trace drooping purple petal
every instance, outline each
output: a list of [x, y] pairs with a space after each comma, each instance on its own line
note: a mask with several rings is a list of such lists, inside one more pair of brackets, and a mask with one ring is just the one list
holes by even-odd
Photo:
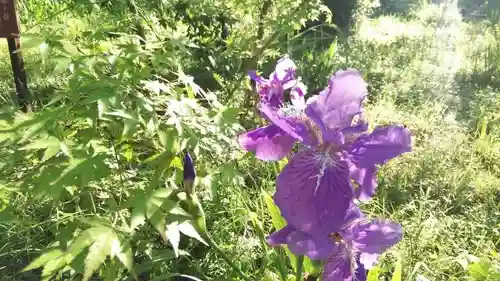
[[269, 235], [266, 240], [268, 244], [272, 247], [278, 246], [282, 244], [287, 244], [287, 239], [290, 234], [296, 230], [293, 226], [289, 225], [286, 225], [285, 227]]
[[[286, 84], [294, 80], [295, 80], [295, 73], [297, 68], [295, 64], [288, 56], [285, 56], [278, 60], [276, 65], [275, 70], [271, 75], [270, 77], [276, 81], [281, 83], [284, 87], [285, 89], [289, 89], [291, 87], [285, 87], [285, 83]], [[293, 86], [293, 84], [290, 85]]]
[[310, 102], [306, 109], [306, 113], [317, 125], [325, 136], [330, 132], [350, 126], [354, 116], [360, 113], [362, 102], [367, 94], [367, 85], [357, 70], [351, 69], [344, 71], [339, 71], [330, 79], [328, 87], [320, 93], [318, 97]]
[[267, 240], [271, 246], [276, 246], [280, 244], [286, 244], [295, 255], [304, 255], [315, 260], [323, 260], [328, 259], [333, 249], [334, 245], [327, 235], [322, 235], [314, 237], [301, 231], [295, 229], [293, 226], [288, 225], [281, 230], [270, 235]]
[[410, 132], [405, 128], [401, 126], [389, 126], [385, 127], [380, 127], [376, 129], [370, 134], [359, 137], [353, 144], [350, 149], [349, 153], [352, 157], [352, 161], [359, 167], [369, 167], [376, 164], [383, 164], [389, 160], [411, 150], [411, 139]]
[[248, 74], [252, 80], [253, 80], [258, 84], [267, 84], [268, 82], [268, 80], [264, 78], [260, 75], [258, 75], [256, 71], [252, 70], [253, 71], [249, 71]]
[[380, 254], [361, 253], [359, 258], [359, 262], [362, 264], [365, 269], [370, 270], [378, 261], [378, 256], [379, 258]]
[[292, 104], [297, 108], [301, 110], [305, 109], [306, 105], [306, 103], [304, 97], [307, 91], [307, 88], [304, 83], [300, 82], [296, 84], [296, 86], [291, 89], [290, 94], [290, 99]]
[[272, 124], [265, 127], [259, 128], [245, 133], [239, 136], [238, 141], [243, 148], [248, 151], [254, 152], [257, 158], [266, 161], [277, 161], [289, 155], [295, 143], [295, 139], [279, 128], [278, 126]]
[[280, 128], [285, 132], [297, 140], [303, 143], [308, 145], [312, 145], [316, 144], [313, 136], [308, 128], [303, 121], [296, 117], [291, 116], [289, 117], [285, 116], [281, 116], [278, 112], [267, 104], [261, 104], [259, 108], [262, 113], [273, 123]]
[[377, 168], [373, 165], [366, 168], [360, 168], [353, 164], [352, 164], [350, 168], [350, 174], [351, 178], [359, 185], [355, 191], [356, 196], [359, 200], [364, 201], [371, 199], [375, 195], [375, 191], [377, 184], [377, 178], [376, 174]]
[[347, 164], [340, 160], [327, 157], [314, 149], [306, 149], [294, 154], [277, 179], [277, 186], [274, 199], [282, 214], [289, 224], [304, 232], [315, 235], [327, 235], [339, 231], [345, 222], [345, 218], [354, 195], [350, 180]]
[[399, 242], [402, 238], [403, 232], [401, 225], [386, 219], [373, 219], [371, 220], [364, 220], [352, 227], [351, 231], [354, 247], [360, 251], [371, 254], [382, 254], [385, 250]]
[[344, 243], [336, 246], [325, 266], [322, 281], [365, 281], [367, 277], [366, 270], [356, 257], [354, 252], [349, 252], [349, 250]]

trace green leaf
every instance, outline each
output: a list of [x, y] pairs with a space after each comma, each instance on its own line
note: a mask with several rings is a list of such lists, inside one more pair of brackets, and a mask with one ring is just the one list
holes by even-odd
[[208, 245], [199, 234], [192, 224], [188, 222], [184, 222], [178, 225], [177, 226], [178, 230], [185, 235], [195, 239], [208, 246]]
[[54, 275], [62, 268], [66, 265], [66, 261], [63, 257], [59, 257], [48, 261], [43, 268], [41, 276], [42, 276], [42, 281], [47, 281], [51, 280], [53, 275]]
[[491, 266], [491, 263], [486, 259], [482, 258], [477, 262], [469, 264], [468, 269], [469, 276], [472, 277], [473, 280], [478, 281], [483, 281], [487, 280]]
[[[272, 198], [266, 191], [262, 190], [262, 195], [265, 202], [267, 206], [269, 214], [271, 215], [273, 225], [278, 231], [286, 226], [286, 222], [284, 218], [282, 217], [280, 212], [278, 208], [275, 204]], [[294, 270], [295, 271], [296, 271], [297, 257], [285, 246], [285, 250], [286, 254], [289, 258]]]
[[168, 240], [172, 246], [174, 250], [174, 252], [177, 258], [179, 254], [180, 233], [178, 227], [177, 222], [174, 222], [167, 225], [166, 229], [165, 234]]
[[84, 249], [90, 245], [94, 242], [96, 238], [105, 233], [109, 232], [109, 227], [94, 227], [89, 229], [88, 229], [81, 233], [70, 245], [65, 254], [65, 258], [68, 263], [72, 260]]
[[402, 279], [402, 258], [399, 254], [396, 263], [394, 272], [392, 276], [391, 281], [401, 281]]
[[135, 196], [133, 200], [133, 207], [131, 215], [131, 225], [130, 227], [132, 231], [137, 227], [145, 223], [146, 217], [146, 195], [144, 192], [140, 191], [134, 194], [134, 196]]
[[165, 149], [167, 146], [168, 142], [168, 138], [169, 138], [167, 133], [163, 131], [158, 131], [158, 136], [161, 144]]
[[375, 266], [370, 269], [367, 277], [367, 281], [379, 281], [380, 268], [379, 266]]
[[96, 238], [94, 243], [90, 246], [89, 251], [87, 257], [85, 261], [85, 270], [83, 278], [83, 281], [88, 281], [92, 276], [95, 271], [103, 264], [106, 259], [109, 254], [110, 256], [113, 243], [116, 238], [112, 230], [109, 228], [107, 232], [103, 232]]
[[45, 265], [48, 261], [56, 259], [62, 256], [63, 252], [59, 249], [52, 249], [37, 258], [22, 270], [22, 272], [24, 272], [32, 270], [40, 267]]
[[57, 59], [53, 59], [56, 63], [56, 64], [53, 71], [54, 74], [57, 75], [61, 74], [68, 70], [69, 66], [70, 65], [72, 61], [70, 58], [64, 57], [58, 57]]
[[332, 58], [336, 55], [335, 54], [337, 47], [337, 41], [333, 41], [329, 47], [327, 53], [327, 57], [330, 59], [334, 59]]
[[112, 243], [111, 256], [116, 257], [123, 265], [133, 276], [136, 280], [138, 279], [135, 273], [133, 266], [133, 255], [131, 246], [129, 242], [122, 239], [117, 239], [119, 238], [115, 236]]
[[265, 202], [270, 215], [271, 215], [273, 225], [278, 231], [286, 226], [286, 222], [284, 218], [282, 217], [280, 212], [278, 208], [275, 204], [273, 199], [272, 198], [266, 191], [262, 191], [262, 195]]

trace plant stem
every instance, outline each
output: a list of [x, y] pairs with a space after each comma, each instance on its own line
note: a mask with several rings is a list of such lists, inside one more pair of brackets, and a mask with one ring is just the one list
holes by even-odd
[[233, 262], [220, 248], [213, 240], [208, 233], [204, 233], [203, 237], [209, 245], [211, 247], [217, 251], [221, 256], [243, 280], [248, 281], [252, 281], [249, 277], [245, 275], [241, 269], [235, 264]]
[[296, 262], [296, 281], [302, 281], [303, 266], [304, 256], [300, 255], [302, 256], [298, 256]]

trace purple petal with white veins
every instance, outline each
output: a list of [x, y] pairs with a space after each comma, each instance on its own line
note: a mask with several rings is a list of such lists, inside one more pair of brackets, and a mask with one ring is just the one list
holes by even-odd
[[350, 126], [354, 116], [360, 113], [362, 102], [367, 94], [367, 85], [357, 70], [349, 69], [349, 70], [337, 72], [329, 81], [329, 86], [319, 94], [317, 98], [310, 103], [306, 109], [306, 113], [318, 126], [325, 137], [330, 132]]
[[375, 195], [375, 191], [377, 184], [377, 178], [376, 174], [377, 168], [373, 165], [366, 168], [358, 168], [356, 165], [352, 164], [350, 168], [350, 175], [353, 180], [358, 184], [358, 187], [355, 191], [356, 196], [359, 200], [364, 201], [371, 199]]
[[302, 110], [306, 108], [306, 103], [304, 97], [307, 90], [306, 86], [301, 82], [299, 82], [296, 86], [291, 89], [290, 94], [290, 98], [293, 105], [297, 108]]
[[305, 149], [293, 155], [278, 177], [276, 191], [274, 195], [274, 199], [282, 214], [289, 224], [304, 232], [315, 235], [327, 235], [339, 231], [341, 226], [345, 223], [345, 219], [350, 203], [354, 196], [349, 176], [348, 168], [346, 163], [331, 157], [327, 158], [321, 153], [314, 149]]
[[295, 143], [295, 139], [273, 124], [260, 128], [245, 133], [239, 136], [238, 141], [243, 148], [248, 151], [254, 152], [257, 158], [266, 161], [277, 161], [287, 156], [292, 150]]
[[296, 229], [288, 224], [286, 227], [270, 235], [267, 240], [271, 246], [276, 246], [280, 244], [286, 244], [295, 255], [304, 255], [315, 260], [325, 260], [329, 257], [333, 249], [334, 245], [327, 235], [323, 235], [315, 237]]
[[258, 84], [265, 84], [269, 81], [256, 73], [258, 72], [251, 70], [253, 71], [249, 71], [248, 74], [252, 80], [253, 80]]
[[288, 237], [291, 233], [297, 231], [294, 227], [290, 225], [286, 225], [285, 227], [269, 235], [266, 240], [267, 240], [268, 244], [273, 247], [283, 244], [287, 244], [287, 239]]
[[365, 281], [367, 277], [366, 270], [356, 257], [354, 252], [350, 252], [344, 244], [339, 244], [341, 245], [336, 246], [330, 257], [327, 262], [324, 268], [324, 272], [322, 277], [322, 281]]
[[401, 225], [386, 219], [372, 219], [370, 220], [363, 220], [351, 228], [352, 240], [356, 249], [362, 252], [372, 254], [382, 254], [385, 250], [399, 242], [402, 238], [403, 232]]
[[307, 126], [299, 118], [291, 116], [289, 117], [280, 115], [277, 110], [273, 109], [270, 105], [264, 103], [259, 106], [260, 111], [273, 123], [291, 136], [305, 144], [310, 145], [315, 145], [316, 143], [312, 134]]
[[277, 80], [282, 82], [286, 82], [290, 80], [294, 80], [295, 72], [297, 68], [295, 64], [288, 56], [285, 56], [278, 60], [275, 68], [275, 72], [270, 76]]
[[372, 268], [378, 261], [378, 257], [381, 255], [377, 254], [361, 253], [360, 256], [359, 261], [363, 266], [364, 268], [368, 270]]
[[389, 160], [411, 150], [411, 139], [410, 132], [405, 128], [401, 126], [389, 126], [385, 127], [380, 127], [374, 130], [371, 134], [360, 136], [353, 144], [349, 150], [352, 160], [358, 167], [370, 167], [376, 164], [383, 164]]

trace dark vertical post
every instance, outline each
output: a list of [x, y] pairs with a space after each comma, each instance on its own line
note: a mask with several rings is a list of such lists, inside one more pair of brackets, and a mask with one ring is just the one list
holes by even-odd
[[17, 98], [20, 106], [23, 111], [27, 112], [31, 111], [30, 96], [28, 88], [26, 75], [24, 67], [24, 63], [21, 52], [20, 47], [20, 38], [7, 38], [13, 73], [14, 75], [14, 80], [16, 88]]

